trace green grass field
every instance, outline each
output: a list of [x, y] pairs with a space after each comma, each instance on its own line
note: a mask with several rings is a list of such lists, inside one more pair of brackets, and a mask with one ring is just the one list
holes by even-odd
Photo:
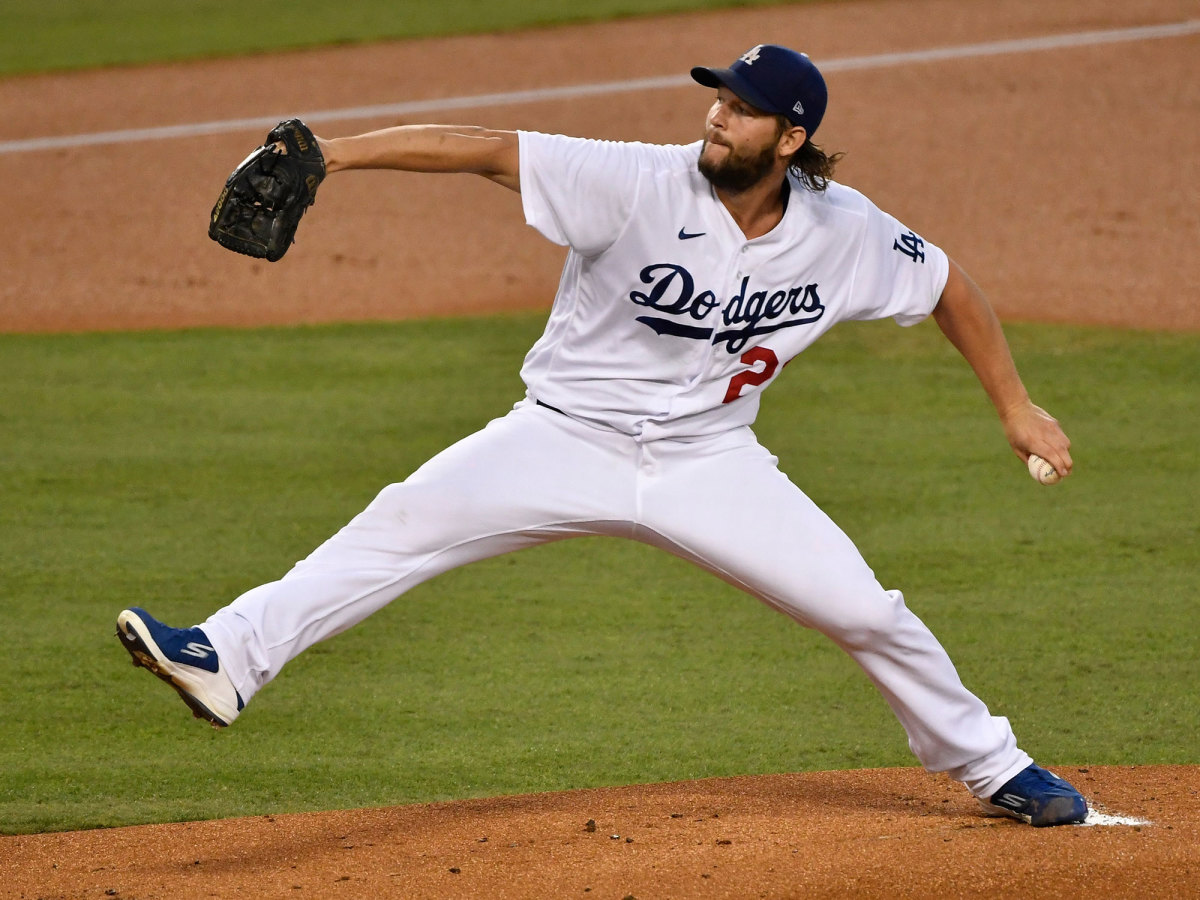
[[0, 10], [0, 74], [184, 59], [387, 39], [493, 31], [698, 9], [779, 4], [782, 0], [505, 0], [442, 0], [436, 3], [408, 0], [346, 0], [333, 4], [320, 0], [292, 0], [283, 4], [266, 0], [107, 0], [5, 0]]
[[[277, 330], [0, 337], [3, 444], [0, 520], [3, 725], [0, 741], [0, 832], [17, 832], [419, 801], [745, 773], [911, 765], [903, 734], [867, 680], [830, 643], [678, 560], [629, 542], [589, 539], [532, 550], [455, 571], [417, 589], [358, 627], [304, 654], [259, 695], [233, 728], [218, 733], [193, 720], [171, 690], [132, 666], [112, 634], [115, 613], [135, 602], [180, 625], [199, 620], [246, 588], [277, 577], [361, 508], [378, 489], [507, 408], [522, 393], [516, 369], [542, 318], [526, 316]], [[854, 536], [886, 585], [898, 587], [948, 647], [967, 683], [1014, 723], [1025, 747], [1050, 763], [1196, 763], [1197, 534], [1197, 336], [1013, 325], [1009, 333], [1029, 384], [1074, 435], [1078, 474], [1054, 489], [1036, 486], [1010, 453], [974, 376], [929, 323], [907, 331], [879, 323], [842, 326], [790, 366], [767, 396], [758, 431], [794, 478]]]

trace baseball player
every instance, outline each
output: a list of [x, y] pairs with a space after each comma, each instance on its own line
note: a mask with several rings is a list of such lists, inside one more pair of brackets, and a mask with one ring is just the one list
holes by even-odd
[[136, 607], [119, 613], [118, 635], [135, 660], [174, 686], [196, 715], [219, 727], [231, 724], [248, 701], [304, 648], [353, 626], [412, 587], [456, 566], [548, 541], [593, 534], [633, 538], [691, 561], [834, 641], [859, 664], [891, 705], [923, 767], [959, 779], [991, 814], [1007, 814], [1038, 826], [1084, 821], [1088, 805], [1071, 785], [1036, 765], [1017, 745], [1011, 726], [963, 686], [948, 655], [898, 592], [882, 587], [852, 542], [780, 469], [752, 431], [762, 394], [788, 362], [840, 321], [891, 318], [906, 326], [930, 316], [974, 369], [1019, 457], [1037, 453], [1065, 476], [1072, 470], [1068, 439], [1055, 419], [1029, 400], [991, 305], [947, 254], [849, 188], [830, 180], [837, 160], [812, 143], [828, 102], [825, 81], [808, 56], [780, 46], [760, 44], [726, 68], [695, 67], [691, 77], [716, 92], [700, 141], [677, 147], [451, 126], [406, 126], [318, 142], [328, 174], [355, 169], [474, 173], [520, 193], [527, 223], [569, 251], [545, 332], [528, 353], [521, 372], [527, 393], [510, 412], [434, 457], [402, 482], [385, 487], [364, 511], [278, 581], [253, 588], [194, 628], [172, 629]]

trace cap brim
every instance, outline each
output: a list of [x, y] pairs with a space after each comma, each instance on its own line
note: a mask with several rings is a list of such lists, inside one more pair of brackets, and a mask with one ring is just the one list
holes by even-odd
[[769, 114], [783, 114], [770, 99], [763, 95], [735, 72], [728, 68], [697, 67], [691, 69], [691, 77], [700, 84], [712, 88], [724, 86], [734, 92], [740, 99]]

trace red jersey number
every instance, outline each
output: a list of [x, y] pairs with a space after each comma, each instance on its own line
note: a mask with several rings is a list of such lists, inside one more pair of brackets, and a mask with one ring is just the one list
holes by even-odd
[[739, 359], [750, 367], [731, 378], [723, 402], [728, 403], [738, 398], [745, 386], [757, 386], [769, 380], [775, 373], [780, 363], [775, 352], [766, 347], [759, 346], [749, 349]]

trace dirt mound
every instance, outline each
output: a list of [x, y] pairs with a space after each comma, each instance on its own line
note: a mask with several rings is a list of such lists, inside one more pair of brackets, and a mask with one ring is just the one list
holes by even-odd
[[1091, 887], [1112, 898], [1192, 895], [1200, 868], [1200, 769], [1193, 767], [1059, 767], [1056, 771], [1076, 784], [1110, 824], [1034, 829], [1010, 819], [985, 818], [961, 785], [914, 768], [728, 778], [396, 807], [0, 838], [1, 897], [289, 897], [454, 898], [870, 897], [1063, 896]]

